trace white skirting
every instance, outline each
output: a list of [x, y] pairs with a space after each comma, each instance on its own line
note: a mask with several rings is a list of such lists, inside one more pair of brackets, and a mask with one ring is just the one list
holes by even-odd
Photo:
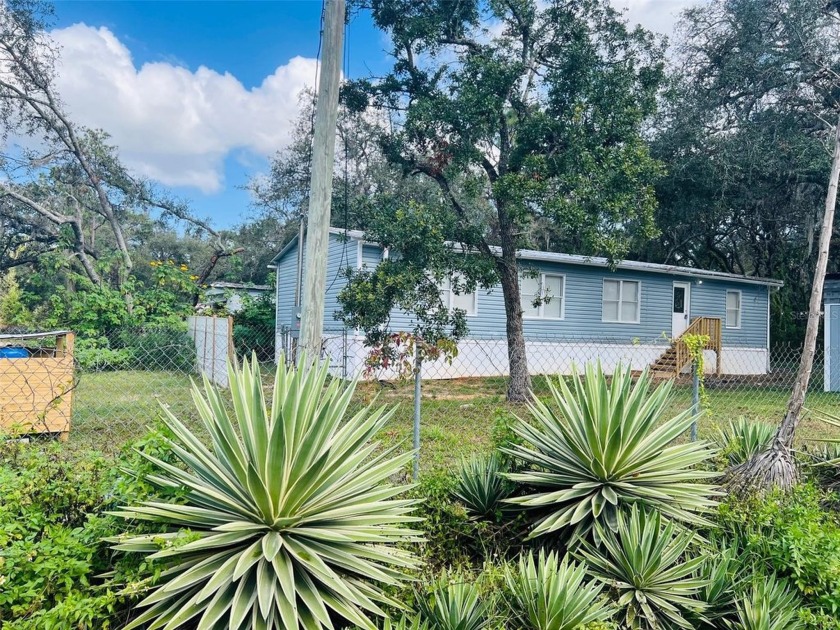
[[[600, 361], [605, 371], [610, 374], [618, 364], [628, 364], [635, 370], [641, 370], [650, 365], [666, 350], [667, 346], [658, 344], [621, 344], [557, 340], [559, 341], [525, 341], [529, 372], [533, 374], [569, 374], [575, 365], [580, 369], [588, 362]], [[442, 359], [424, 363], [422, 377], [430, 379], [506, 376], [508, 372], [507, 341], [495, 340], [462, 340], [459, 344], [459, 354], [450, 363]], [[330, 359], [333, 373], [337, 376], [347, 378], [357, 377], [388, 380], [396, 377], [394, 370], [379, 370], [371, 374], [365, 374], [365, 360], [369, 352], [360, 337], [338, 335], [325, 338], [324, 355]], [[722, 373], [732, 375], [755, 375], [768, 373], [768, 351], [761, 348], [724, 347], [722, 351]], [[705, 372], [713, 373], [716, 365], [714, 352], [708, 350], [705, 354]]]

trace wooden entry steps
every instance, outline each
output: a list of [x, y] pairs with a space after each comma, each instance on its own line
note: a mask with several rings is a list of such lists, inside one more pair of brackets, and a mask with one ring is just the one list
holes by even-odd
[[722, 323], [720, 318], [704, 317], [698, 317], [693, 319], [688, 328], [679, 336], [651, 366], [651, 372], [655, 377], [671, 378], [678, 377], [692, 361], [688, 347], [684, 340], [687, 335], [704, 335], [710, 339], [704, 347], [715, 352], [716, 360], [716, 375], [721, 375], [722, 329]]

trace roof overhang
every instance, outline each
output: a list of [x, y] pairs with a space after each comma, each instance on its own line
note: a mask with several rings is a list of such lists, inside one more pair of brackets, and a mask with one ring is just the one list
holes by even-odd
[[531, 260], [617, 269], [631, 271], [641, 271], [683, 276], [692, 278], [741, 282], [739, 283], [756, 284], [779, 288], [784, 285], [783, 281], [772, 279], [698, 269], [694, 268], [628, 260], [617, 261], [611, 266], [608, 259], [601, 257], [591, 257], [559, 253], [544, 252], [533, 250], [521, 250], [517, 252], [517, 257], [524, 260]]
[[[346, 237], [350, 240], [361, 241], [365, 244], [379, 245], [376, 243], [365, 240], [365, 233], [358, 230], [346, 230], [341, 228], [329, 227], [329, 234]], [[268, 267], [271, 268], [276, 268], [278, 262], [285, 254], [296, 246], [298, 241], [297, 239], [292, 239], [272, 260]]]
[[[699, 279], [729, 281], [767, 286], [773, 288], [781, 288], [785, 284], [780, 280], [705, 270], [681, 266], [626, 260], [618, 261], [611, 265], [608, 259], [601, 257], [593, 257], [533, 250], [517, 250], [517, 259], [530, 260], [615, 269], [630, 271], [639, 271], [653, 273], [662, 273]], [[366, 240], [364, 231], [330, 227], [328, 233], [347, 237], [349, 240], [361, 241], [365, 244], [378, 245], [378, 243]], [[295, 238], [272, 260], [272, 268], [291, 249], [298, 243]], [[501, 255], [501, 248], [491, 246], [491, 251], [496, 255]]]

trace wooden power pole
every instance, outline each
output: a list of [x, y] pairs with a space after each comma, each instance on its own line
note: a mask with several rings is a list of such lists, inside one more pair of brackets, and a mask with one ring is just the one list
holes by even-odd
[[343, 42], [345, 18], [345, 0], [327, 0], [325, 11], [323, 48], [317, 97], [312, 158], [310, 194], [305, 250], [305, 270], [303, 286], [300, 337], [300, 347], [312, 361], [320, 356], [322, 339], [327, 257], [331, 208], [333, 171], [337, 121], [340, 74], [343, 55]]

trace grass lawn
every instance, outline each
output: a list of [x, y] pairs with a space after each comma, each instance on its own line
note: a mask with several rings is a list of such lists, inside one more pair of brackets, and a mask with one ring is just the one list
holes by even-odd
[[[181, 373], [146, 371], [118, 371], [82, 375], [75, 394], [70, 447], [113, 452], [133, 438], [139, 437], [161, 416], [161, 404], [165, 406], [181, 420], [191, 425], [198, 425], [190, 394], [190, 377]], [[493, 428], [498, 420], [527, 414], [526, 406], [507, 403], [504, 399], [505, 383], [501, 378], [424, 381], [421, 429], [421, 467], [426, 470], [451, 466], [463, 457], [491, 449]], [[781, 420], [789, 392], [781, 388], [748, 389], [742, 386], [731, 389], [708, 389], [709, 408], [700, 421], [699, 430], [701, 437], [713, 434], [717, 426], [739, 416], [776, 424]], [[413, 407], [413, 386], [409, 383], [383, 386], [377, 383], [361, 383], [356, 393], [359, 406], [376, 400], [381, 403], [398, 406], [394, 417], [381, 436], [384, 444], [400, 444], [406, 449], [411, 447]], [[798, 434], [800, 441], [840, 438], [840, 429], [827, 425], [809, 414], [802, 422]], [[840, 395], [818, 392], [808, 396], [807, 407], [840, 414]], [[672, 407], [674, 415], [690, 406], [691, 388], [680, 385], [676, 389]], [[534, 383], [538, 395], [546, 393], [544, 382], [539, 376]]]

